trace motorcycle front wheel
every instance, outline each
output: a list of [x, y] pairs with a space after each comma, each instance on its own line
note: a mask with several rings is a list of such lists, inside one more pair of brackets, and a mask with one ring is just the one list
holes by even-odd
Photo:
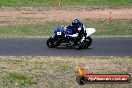
[[50, 37], [46, 42], [47, 46], [50, 48], [56, 48], [57, 46], [55, 44], [56, 41], [55, 38]]

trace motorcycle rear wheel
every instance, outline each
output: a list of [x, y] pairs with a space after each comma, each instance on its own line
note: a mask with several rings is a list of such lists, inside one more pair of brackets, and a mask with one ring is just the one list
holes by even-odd
[[89, 35], [89, 37], [87, 37], [86, 42], [85, 49], [87, 49], [92, 43], [92, 39]]
[[89, 37], [87, 37], [85, 41], [79, 44], [78, 47], [80, 49], [87, 49], [92, 43], [92, 39], [89, 35]]

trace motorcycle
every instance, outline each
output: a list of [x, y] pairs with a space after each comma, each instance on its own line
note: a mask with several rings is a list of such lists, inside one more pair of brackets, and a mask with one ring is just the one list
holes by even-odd
[[46, 42], [47, 46], [50, 48], [55, 48], [61, 45], [62, 44], [63, 44], [67, 47], [71, 47], [76, 46], [79, 48], [77, 49], [87, 49], [92, 43], [92, 38], [89, 36], [92, 34], [96, 31], [95, 28], [84, 28], [85, 36], [84, 36], [82, 40], [81, 38], [81, 43], [76, 42], [78, 39], [77, 34], [72, 34], [71, 36], [72, 29], [68, 29], [64, 30], [60, 27], [59, 27], [55, 29], [54, 32], [53, 36], [50, 37]]

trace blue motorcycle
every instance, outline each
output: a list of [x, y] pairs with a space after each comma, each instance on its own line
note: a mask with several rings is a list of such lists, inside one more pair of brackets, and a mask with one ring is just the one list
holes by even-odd
[[67, 47], [71, 47], [78, 46], [78, 49], [85, 49], [89, 47], [92, 43], [92, 38], [89, 36], [95, 32], [95, 29], [93, 28], [87, 28], [83, 29], [85, 30], [86, 37], [85, 35], [81, 43], [76, 42], [78, 41], [78, 38], [76, 34], [72, 34], [72, 29], [69, 28], [65, 30], [61, 27], [59, 27], [55, 29], [54, 32], [53, 36], [52, 36], [48, 39], [46, 43], [49, 48], [55, 48], [61, 45], [62, 44], [63, 44]]

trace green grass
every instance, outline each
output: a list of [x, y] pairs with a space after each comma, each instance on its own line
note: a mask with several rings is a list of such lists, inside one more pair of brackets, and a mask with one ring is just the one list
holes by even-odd
[[[63, 57], [57, 56], [58, 57], [50, 56], [42, 56], [44, 57], [38, 56], [33, 57], [31, 56], [6, 56], [4, 57], [0, 56], [0, 88], [29, 88], [27, 87], [34, 88], [81, 88], [89, 88], [87, 87], [94, 88], [131, 88], [132, 84], [132, 83], [128, 84], [88, 84], [81, 86], [79, 86], [76, 82], [76, 77], [75, 68], [79, 65], [83, 66], [87, 71], [89, 73], [93, 73], [108, 74], [113, 73], [117, 74], [122, 73], [130, 73], [128, 74], [132, 75], [132, 57], [128, 56], [121, 57], [109, 56], [111, 57], [105, 56], [97, 56], [81, 57], [77, 56], [75, 57], [67, 56]], [[13, 63], [15, 62], [21, 62], [19, 63]]]
[[99, 35], [105, 35], [108, 36], [106, 35], [110, 36], [108, 35], [112, 36], [116, 36], [117, 35], [124, 36], [122, 35], [126, 36], [124, 35], [128, 36], [126, 35], [131, 36], [132, 34], [132, 27], [131, 23], [132, 25], [132, 20], [111, 20], [113, 21], [105, 20], [88, 20], [88, 22], [86, 22], [86, 25], [90, 24], [88, 25], [90, 26], [87, 26], [88, 27], [91, 26], [89, 27], [95, 27], [96, 29], [96, 31], [94, 35], [98, 36]]
[[6, 87], [15, 85], [17, 84], [19, 87], [29, 86], [32, 85], [36, 83], [32, 78], [27, 75], [29, 74], [15, 72], [9, 72], [11, 73], [6, 73], [5, 77], [4, 78], [4, 84], [3, 82], [4, 87], [8, 86]]
[[[102, 6], [111, 7], [126, 6], [131, 6], [132, 4], [132, 0], [60, 0], [61, 2], [61, 6]], [[30, 6], [57, 6], [58, 0], [1, 0], [0, 2], [0, 6], [3, 7], [15, 7]]]
[[[22, 25], [12, 26], [14, 25], [8, 26], [10, 25], [6, 26], [0, 26], [0, 36], [15, 36], [13, 37], [22, 36], [26, 36], [24, 37], [33, 36], [51, 36], [53, 33], [54, 29], [58, 26], [63, 25], [61, 24], [67, 25], [71, 23], [64, 22], [60, 23], [61, 22], [56, 23], [58, 22], [46, 22], [48, 23], [40, 24], [34, 24], [26, 25]], [[132, 20], [113, 20], [110, 22], [111, 21], [101, 19], [97, 20], [92, 20], [88, 19], [88, 21], [86, 18], [86, 20], [82, 22], [84, 23], [86, 27], [93, 27], [97, 30], [96, 31], [94, 34], [96, 36], [117, 36], [115, 35], [124, 36], [132, 36]]]
[[51, 23], [39, 24], [25, 25], [11, 26], [1, 26], [0, 29], [0, 36], [44, 36], [51, 35], [53, 31], [53, 29], [54, 29], [61, 23], [53, 23], [49, 22]]

